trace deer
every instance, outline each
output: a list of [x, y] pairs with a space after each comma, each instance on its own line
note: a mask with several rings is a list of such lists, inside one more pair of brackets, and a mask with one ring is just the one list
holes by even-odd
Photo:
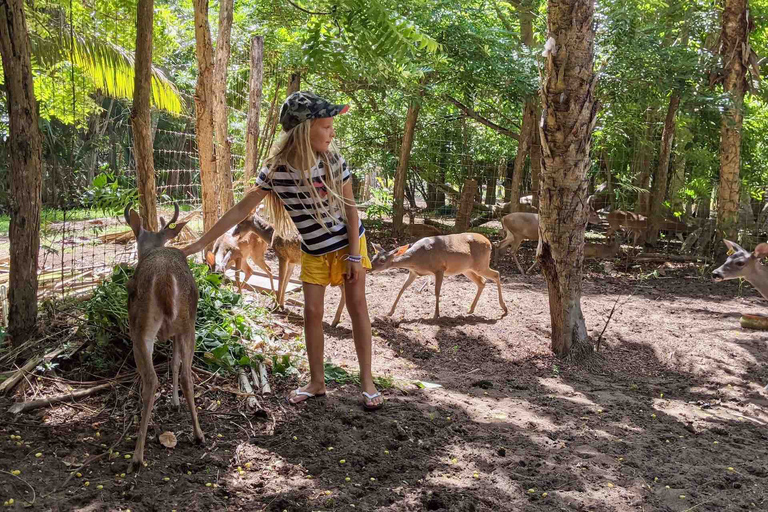
[[485, 279], [491, 279], [497, 283], [499, 303], [504, 315], [509, 312], [503, 298], [499, 272], [490, 268], [491, 242], [485, 237], [477, 233], [463, 233], [422, 238], [412, 245], [405, 245], [389, 251], [384, 251], [380, 245], [373, 243], [375, 254], [371, 261], [373, 272], [380, 272], [392, 268], [407, 268], [410, 272], [387, 316], [392, 316], [403, 293], [417, 277], [433, 274], [435, 278], [435, 304], [434, 319], [440, 318], [439, 306], [441, 287], [444, 275], [463, 274], [477, 285], [477, 291], [468, 313], [473, 314], [480, 296], [485, 286]]
[[412, 223], [404, 227], [405, 234], [412, 237], [436, 236], [444, 234], [438, 227], [432, 225], [426, 224], [414, 224]]
[[244, 271], [246, 284], [254, 272], [248, 261], [248, 256], [262, 269], [269, 275], [271, 292], [275, 293], [272, 271], [266, 262], [264, 257], [269, 244], [255, 233], [249, 232], [237, 237], [232, 234], [235, 228], [233, 228], [217, 240], [213, 248], [213, 252], [207, 251], [206, 256], [206, 261], [210, 269], [215, 272], [224, 272], [230, 268], [235, 268], [235, 276], [238, 292], [242, 294], [243, 283], [240, 278], [240, 271]]
[[[505, 233], [505, 237], [496, 248], [494, 256], [494, 263], [496, 266], [499, 255], [507, 246], [512, 245], [511, 252], [521, 274], [526, 275], [517, 257], [517, 252], [521, 243], [525, 240], [539, 240], [539, 215], [535, 213], [515, 212], [504, 216], [501, 221], [503, 229]], [[600, 223], [600, 219], [597, 213], [590, 206], [588, 217], [588, 223], [596, 224]], [[535, 260], [526, 272], [531, 271], [538, 262]]]
[[647, 217], [633, 212], [629, 212], [621, 210], [614, 210], [608, 213], [606, 219], [609, 225], [606, 236], [609, 240], [613, 240], [614, 236], [620, 229], [624, 229], [630, 234], [634, 235], [634, 244], [637, 245], [638, 241], [644, 242], [647, 228]]
[[[300, 237], [296, 234], [286, 238], [275, 234], [274, 229], [269, 223], [257, 214], [253, 213], [236, 225], [232, 233], [235, 237], [241, 236], [245, 233], [254, 233], [267, 243], [275, 252], [278, 258], [279, 268], [279, 280], [277, 296], [277, 302], [280, 309], [284, 311], [285, 297], [288, 282], [292, 275], [295, 266], [301, 262]], [[345, 303], [345, 288], [341, 285], [341, 298], [331, 327], [335, 327], [339, 324]]]
[[127, 206], [123, 214], [137, 241], [138, 262], [133, 276], [127, 284], [129, 324], [134, 356], [141, 383], [142, 412], [139, 434], [133, 456], [133, 465], [140, 468], [143, 463], [147, 431], [154, 404], [158, 381], [152, 359], [155, 340], [173, 340], [172, 370], [173, 388], [171, 401], [174, 407], [179, 407], [178, 387], [180, 370], [181, 385], [192, 418], [194, 439], [199, 443], [204, 443], [205, 437], [200, 427], [195, 405], [192, 372], [192, 360], [195, 347], [195, 322], [199, 295], [195, 280], [182, 250], [164, 247], [166, 243], [177, 236], [187, 222], [177, 223], [180, 208], [175, 204], [175, 214], [168, 224], [161, 216], [161, 229], [156, 232], [144, 230], [142, 219], [136, 211]]
[[763, 257], [768, 257], [768, 243], [759, 243], [751, 254], [734, 242], [728, 240], [724, 240], [725, 245], [729, 248], [729, 255], [723, 265], [713, 271], [713, 277], [714, 281], [718, 282], [731, 279], [742, 278], [746, 280], [756, 288], [764, 298], [768, 299], [768, 269], [760, 261]]

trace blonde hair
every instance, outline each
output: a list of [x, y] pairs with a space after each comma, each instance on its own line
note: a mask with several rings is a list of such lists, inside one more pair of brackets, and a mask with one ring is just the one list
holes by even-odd
[[[326, 232], [330, 232], [324, 221], [326, 217], [336, 218], [335, 212], [340, 212], [343, 221], [348, 222], [345, 207], [349, 205], [343, 195], [343, 171], [341, 167], [340, 155], [336, 145], [332, 142], [327, 152], [319, 154], [312, 149], [310, 135], [312, 120], [307, 120], [290, 130], [282, 132], [265, 163], [268, 178], [272, 177], [276, 169], [281, 165], [285, 165], [300, 173], [296, 178], [296, 186], [304, 185], [308, 187], [310, 196], [315, 206], [312, 216], [323, 228]], [[297, 229], [276, 192], [272, 192], [265, 198], [265, 214], [274, 227], [276, 235], [286, 238], [297, 235]], [[312, 183], [311, 169], [317, 164], [318, 156], [322, 162], [325, 170], [325, 176], [320, 178], [327, 190], [328, 206], [323, 205], [323, 199]]]

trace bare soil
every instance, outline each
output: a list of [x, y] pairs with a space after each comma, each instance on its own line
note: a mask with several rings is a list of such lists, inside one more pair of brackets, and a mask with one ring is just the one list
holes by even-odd
[[[520, 276], [512, 259], [503, 258], [500, 270], [509, 314], [502, 318], [493, 283], [487, 285], [474, 315], [466, 314], [476, 289], [464, 276], [445, 278], [441, 294], [441, 319], [432, 320], [435, 300], [431, 285], [420, 293], [421, 279], [404, 294], [393, 317], [386, 316], [407, 274], [399, 270], [368, 276], [368, 302], [374, 330], [373, 357], [375, 375], [392, 378], [397, 386], [384, 392], [388, 402], [380, 412], [363, 412], [357, 386], [329, 383], [328, 395], [295, 407], [285, 404], [281, 397], [305, 378], [272, 379], [276, 394], [260, 400], [266, 415], [246, 411], [243, 398], [223, 390], [236, 388], [235, 379], [212, 379], [200, 371], [196, 391], [206, 443], [203, 448], [192, 443], [190, 419], [185, 404], [176, 412], [170, 405], [170, 376], [164, 371], [146, 454], [148, 466], [124, 477], [135, 441], [138, 406], [137, 384], [118, 386], [110, 393], [20, 416], [2, 415], [0, 422], [0, 501], [15, 498], [11, 510], [28, 507], [34, 510], [244, 510], [539, 511], [562, 510], [625, 511], [768, 510], [768, 360], [768, 333], [741, 329], [740, 314], [765, 312], [766, 304], [747, 283], [714, 283], [692, 265], [634, 268], [620, 273], [618, 264], [592, 264], [584, 281], [582, 306], [590, 334], [598, 338], [614, 305], [615, 309], [596, 356], [581, 365], [562, 361], [551, 355], [546, 283], [541, 275]], [[335, 330], [326, 324], [326, 358], [351, 371], [358, 369], [348, 313]], [[100, 454], [114, 444], [119, 455], [92, 463], [63, 486], [68, 474], [91, 455]], [[165, 430], [175, 431], [180, 443], [173, 450], [161, 447], [156, 436]], [[339, 291], [331, 289], [326, 300], [326, 318], [332, 319]], [[301, 309], [294, 307], [282, 322], [301, 327]], [[533, 243], [521, 250], [523, 267], [532, 260]], [[420, 389], [412, 383], [418, 380], [442, 385], [438, 389]], [[13, 399], [1, 398], [0, 409], [7, 410]], [[22, 447], [8, 436], [21, 435]]]

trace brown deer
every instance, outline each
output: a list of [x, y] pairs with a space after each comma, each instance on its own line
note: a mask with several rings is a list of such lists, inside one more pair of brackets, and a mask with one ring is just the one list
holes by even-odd
[[191, 368], [195, 344], [195, 323], [198, 299], [197, 285], [184, 255], [179, 249], [163, 247], [166, 243], [178, 235], [186, 223], [175, 224], [179, 214], [179, 206], [175, 205], [175, 214], [167, 224], [161, 216], [161, 231], [153, 232], [144, 230], [141, 217], [129, 207], [125, 208], [124, 215], [137, 240], [138, 263], [133, 276], [127, 284], [129, 323], [135, 361], [141, 380], [142, 411], [139, 435], [133, 457], [134, 466], [140, 467], [144, 459], [144, 451], [148, 426], [154, 404], [158, 381], [152, 359], [155, 339], [173, 340], [172, 372], [173, 378], [172, 405], [179, 407], [178, 385], [181, 366], [181, 385], [192, 417], [194, 438], [200, 443], [204, 442], [204, 434], [199, 425], [195, 403]]
[[485, 278], [496, 281], [498, 289], [499, 303], [505, 315], [508, 311], [503, 299], [499, 273], [489, 267], [492, 246], [490, 241], [482, 235], [475, 233], [461, 233], [423, 238], [412, 245], [406, 245], [386, 252], [377, 244], [372, 244], [376, 253], [371, 261], [373, 272], [383, 271], [392, 268], [404, 268], [409, 270], [410, 274], [400, 291], [388, 315], [392, 316], [401, 296], [417, 277], [431, 274], [435, 275], [435, 292], [436, 300], [434, 318], [439, 318], [439, 301], [443, 275], [463, 274], [477, 285], [477, 291], [468, 313], [473, 313], [485, 285]]
[[[520, 270], [521, 274], [526, 274], [519, 262], [517, 255], [518, 248], [524, 240], [539, 240], [539, 215], [535, 213], [514, 212], [504, 216], [501, 221], [503, 230], [505, 231], [505, 238], [499, 244], [495, 251], [494, 258], [494, 265], [496, 265], [498, 260], [499, 255], [507, 246], [512, 245], [511, 251], [515, 262]], [[600, 217], [591, 207], [588, 214], [588, 223], [596, 224], [600, 223]], [[533, 263], [527, 270], [529, 273], [538, 262], [535, 258]]]
[[[272, 226], [265, 220], [257, 214], [251, 214], [237, 225], [233, 232], [233, 236], [240, 236], [244, 233], [254, 233], [271, 246], [278, 258], [279, 266], [279, 280], [277, 296], [277, 302], [280, 309], [284, 309], [285, 295], [288, 283], [292, 275], [295, 266], [301, 262], [300, 236], [296, 235], [286, 238], [276, 235]], [[345, 293], [344, 286], [341, 286], [341, 298], [332, 324], [332, 328], [338, 325], [345, 306]]]
[[264, 257], [269, 244], [255, 233], [249, 232], [236, 237], [232, 234], [235, 228], [232, 228], [229, 232], [218, 239], [214, 245], [213, 252], [207, 252], [206, 261], [213, 272], [224, 272], [230, 268], [234, 268], [237, 288], [241, 295], [243, 285], [240, 279], [240, 271], [244, 272], [245, 276], [244, 280], [246, 284], [254, 272], [248, 261], [249, 257], [262, 269], [269, 275], [271, 292], [275, 292], [271, 269], [267, 264]]

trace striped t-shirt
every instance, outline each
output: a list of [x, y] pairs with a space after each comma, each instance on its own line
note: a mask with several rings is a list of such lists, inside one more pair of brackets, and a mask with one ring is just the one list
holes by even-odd
[[[330, 216], [318, 207], [318, 212], [325, 221], [326, 230], [316, 221], [315, 200], [301, 178], [301, 173], [288, 165], [278, 165], [270, 175], [268, 167], [263, 167], [254, 184], [264, 190], [272, 191], [278, 195], [300, 234], [302, 240], [301, 247], [303, 252], [313, 255], [322, 255], [349, 246], [347, 230], [341, 211], [332, 211]], [[327, 190], [324, 184], [326, 173], [326, 163], [319, 157], [317, 163], [311, 169], [312, 184], [317, 188], [324, 209], [328, 210]], [[332, 167], [331, 172], [337, 176], [340, 172], [343, 183], [350, 179], [350, 174], [345, 161], [341, 155], [331, 154], [328, 159]], [[364, 228], [359, 220], [359, 235], [363, 236]]]

